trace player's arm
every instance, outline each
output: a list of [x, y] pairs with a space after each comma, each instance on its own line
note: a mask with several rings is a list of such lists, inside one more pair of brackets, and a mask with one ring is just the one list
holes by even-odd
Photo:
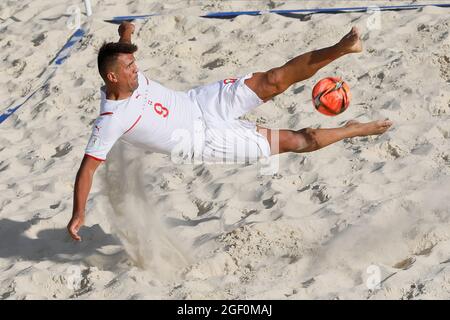
[[130, 22], [125, 21], [121, 23], [118, 29], [119, 36], [120, 36], [119, 42], [127, 43], [131, 43], [131, 37], [134, 32], [135, 28], [135, 26], [134, 24]]
[[72, 238], [79, 241], [82, 239], [78, 234], [80, 227], [84, 224], [85, 216], [85, 209], [87, 200], [92, 184], [94, 174], [99, 165], [100, 165], [101, 161], [95, 159], [85, 155], [81, 163], [80, 167], [76, 176], [74, 191], [73, 210], [72, 217], [67, 227], [69, 233]]

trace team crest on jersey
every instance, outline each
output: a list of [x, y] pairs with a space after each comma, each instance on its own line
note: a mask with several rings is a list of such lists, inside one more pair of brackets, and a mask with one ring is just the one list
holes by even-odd
[[237, 79], [233, 78], [227, 78], [229, 79], [224, 79], [223, 82], [225, 85], [228, 84], [232, 83], [231, 84], [236, 82]]

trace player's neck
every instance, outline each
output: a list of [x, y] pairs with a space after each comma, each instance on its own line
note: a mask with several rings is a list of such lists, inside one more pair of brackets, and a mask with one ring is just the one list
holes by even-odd
[[133, 93], [134, 92], [127, 91], [123, 91], [118, 88], [111, 88], [107, 86], [106, 87], [105, 91], [106, 99], [109, 100], [123, 100], [129, 98]]

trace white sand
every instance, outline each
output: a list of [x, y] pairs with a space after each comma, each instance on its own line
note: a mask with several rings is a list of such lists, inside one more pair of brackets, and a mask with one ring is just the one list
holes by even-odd
[[[229, 1], [136, 1], [94, 0], [89, 32], [72, 56], [60, 67], [45, 89], [40, 91], [0, 126], [0, 298], [15, 299], [56, 298], [109, 299], [450, 299], [450, 66], [449, 9], [429, 8], [412, 11], [381, 13], [380, 29], [369, 28], [366, 14], [314, 15], [308, 22], [276, 15], [241, 16], [231, 20], [199, 19], [200, 12], [248, 9], [270, 9], [270, 2]], [[112, 151], [115, 156], [98, 170], [87, 206], [87, 219], [80, 244], [70, 240], [64, 229], [72, 213], [73, 184], [93, 122], [98, 113], [100, 78], [97, 73], [96, 51], [103, 42], [117, 40], [117, 26], [100, 20], [117, 15], [140, 14], [162, 11], [165, 15], [136, 23], [139, 66], [148, 76], [173, 89], [184, 90], [197, 85], [274, 67], [301, 53], [333, 44], [355, 24], [362, 29], [365, 49], [363, 54], [344, 57], [248, 115], [248, 119], [273, 128], [334, 127], [354, 118], [364, 121], [388, 117], [396, 124], [382, 136], [346, 140], [311, 154], [287, 154], [277, 157], [280, 167], [274, 176], [260, 175], [260, 165], [175, 166], [166, 155], [150, 154], [120, 144]], [[6, 1], [0, 4], [0, 90], [1, 112], [35, 87], [37, 78], [74, 31], [67, 27], [69, 1]], [[341, 76], [350, 84], [353, 97], [349, 110], [334, 119], [317, 113], [312, 107], [310, 94], [313, 84], [324, 76]], [[276, 9], [299, 8], [298, 2], [287, 1]], [[338, 1], [321, 1], [321, 7], [340, 5]], [[305, 1], [304, 7], [316, 7], [319, 1]], [[380, 1], [385, 4], [404, 4], [408, 1]], [[220, 66], [211, 70], [204, 66], [212, 62]], [[385, 280], [376, 288], [377, 280]], [[352, 1], [355, 6], [365, 3]]]

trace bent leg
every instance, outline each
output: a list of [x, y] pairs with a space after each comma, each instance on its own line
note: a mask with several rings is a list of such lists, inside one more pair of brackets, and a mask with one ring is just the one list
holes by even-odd
[[300, 55], [289, 61], [284, 65], [280, 67], [272, 69], [266, 72], [259, 72], [254, 74], [252, 78], [245, 80], [245, 84], [251, 89], [264, 101], [268, 100], [283, 92], [293, 84], [311, 77], [320, 69], [342, 56], [351, 53], [361, 52], [363, 47], [359, 38], [359, 32], [354, 26], [351, 31], [336, 44], [332, 46]]
[[298, 153], [311, 152], [317, 150], [344, 139], [359, 136], [378, 135], [386, 132], [393, 123], [388, 120], [380, 120], [367, 123], [360, 123], [356, 121], [350, 121], [344, 126], [340, 128], [320, 129], [305, 128], [297, 131], [291, 130], [279, 130], [263, 128], [258, 126], [258, 132], [266, 137], [271, 148], [271, 155], [287, 152], [294, 152]]

